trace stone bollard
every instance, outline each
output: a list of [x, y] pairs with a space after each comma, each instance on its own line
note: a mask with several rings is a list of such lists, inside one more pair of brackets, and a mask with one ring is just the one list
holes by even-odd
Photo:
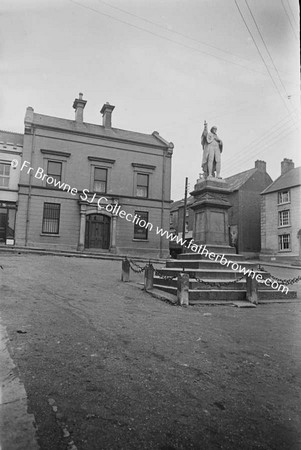
[[177, 293], [178, 305], [183, 306], [188, 306], [189, 304], [189, 274], [185, 273], [181, 273], [178, 275], [177, 282]]
[[124, 260], [122, 260], [122, 268], [121, 281], [125, 282], [129, 282], [130, 280], [130, 264], [128, 260], [126, 259]]
[[145, 267], [144, 280], [144, 290], [151, 290], [153, 289], [153, 285], [154, 269], [152, 265], [153, 264], [149, 264]]
[[254, 304], [258, 304], [258, 283], [256, 279], [246, 275], [246, 299], [252, 303]]

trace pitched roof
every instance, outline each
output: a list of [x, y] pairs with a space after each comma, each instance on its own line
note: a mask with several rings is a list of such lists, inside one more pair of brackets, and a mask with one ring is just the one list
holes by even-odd
[[[172, 212], [177, 210], [182, 207], [184, 207], [184, 197], [183, 199], [175, 201], [171, 204], [171, 206], [170, 211]], [[188, 206], [194, 202], [194, 197], [192, 196], [188, 196], [187, 201], [187, 206]]]
[[0, 142], [4, 142], [6, 144], [12, 144], [16, 145], [23, 146], [23, 134], [9, 131], [0, 130]]
[[301, 167], [297, 167], [297, 168], [292, 169], [287, 172], [279, 177], [264, 190], [261, 194], [266, 194], [277, 191], [287, 189], [301, 185]]
[[32, 123], [39, 126], [48, 127], [74, 132], [97, 135], [105, 138], [117, 140], [127, 140], [133, 142], [154, 146], [162, 148], [166, 148], [168, 144], [164, 144], [163, 139], [157, 134], [147, 134], [126, 130], [115, 128], [106, 128], [101, 125], [91, 124], [85, 122], [81, 123], [74, 120], [67, 119], [44, 115], [43, 114], [33, 113], [33, 119]]
[[239, 189], [256, 173], [258, 169], [257, 168], [253, 168], [246, 171], [239, 173], [227, 178], [225, 178], [225, 181], [230, 185], [230, 189], [234, 191]]

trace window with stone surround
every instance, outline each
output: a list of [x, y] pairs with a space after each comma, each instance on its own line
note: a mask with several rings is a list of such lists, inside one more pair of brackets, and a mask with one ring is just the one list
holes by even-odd
[[107, 172], [108, 172], [106, 168], [102, 168], [96, 167], [94, 169], [94, 184], [93, 188], [94, 192], [105, 193], [107, 192]]
[[60, 204], [52, 203], [44, 203], [43, 214], [43, 216], [42, 233], [49, 234], [58, 234], [59, 232], [60, 214]]
[[[62, 162], [60, 161], [48, 160], [47, 165], [47, 173], [48, 177], [52, 177], [53, 178], [58, 182], [60, 182], [62, 179]], [[54, 184], [52, 182], [50, 185], [49, 183], [49, 187], [59, 189], [59, 186], [54, 186]], [[48, 184], [46, 182], [46, 186], [48, 187]]]
[[10, 166], [12, 166], [8, 163], [0, 163], [0, 187], [7, 187], [9, 186], [10, 170]]
[[284, 234], [279, 236], [279, 251], [286, 251], [291, 250], [290, 235], [291, 234]]
[[147, 198], [149, 195], [149, 174], [137, 173], [137, 181], [136, 196], [138, 197], [142, 197]]
[[279, 206], [281, 204], [289, 203], [290, 201], [290, 191], [288, 190], [283, 190], [285, 191], [278, 192], [278, 202]]
[[279, 218], [278, 223], [279, 227], [286, 226], [290, 226], [290, 211], [288, 210], [282, 210], [284, 211], [279, 211], [278, 216]]
[[140, 219], [136, 219], [134, 225], [134, 239], [145, 240], [149, 239], [148, 238], [148, 230], [147, 226], [148, 222], [148, 212], [139, 211], [135, 211], [135, 215]]

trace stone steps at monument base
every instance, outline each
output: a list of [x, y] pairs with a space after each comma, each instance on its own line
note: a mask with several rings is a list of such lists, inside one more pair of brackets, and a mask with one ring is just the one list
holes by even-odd
[[[215, 279], [222, 279], [231, 280], [240, 278], [245, 274], [236, 272], [231, 269], [217, 268], [211, 269], [213, 268], [185, 268], [184, 272], [189, 274], [191, 278], [197, 277], [197, 278], [214, 280]], [[164, 276], [169, 277], [173, 276], [177, 277], [179, 273], [183, 273], [183, 268], [179, 267], [175, 267], [171, 268], [166, 267], [159, 270], [158, 272]], [[256, 272], [260, 273], [264, 279], [268, 277], [269, 273], [258, 270]]]
[[[246, 300], [246, 289], [236, 290], [219, 289], [201, 290], [195, 289], [193, 290], [189, 290], [189, 304], [192, 305], [197, 304], [199, 300], [201, 302], [206, 301], [210, 302], [219, 301], [229, 301]], [[281, 299], [286, 300], [298, 298], [295, 291], [289, 291], [287, 295], [279, 291], [273, 290], [258, 290], [258, 300], [274, 300]], [[171, 294], [176, 295], [177, 293], [177, 288], [170, 286], [165, 286], [154, 284], [154, 288], [160, 289]]]
[[[221, 271], [225, 269], [231, 269], [231, 263], [229, 266], [223, 265], [218, 262], [207, 259], [183, 259], [179, 260], [176, 259], [172, 260], [166, 260], [166, 268], [185, 268], [185, 272], [191, 269], [207, 269], [211, 270], [215, 269]], [[237, 264], [238, 266], [245, 267], [250, 270], [253, 269], [257, 270], [257, 264], [247, 261], [236, 260], [238, 261], [234, 261], [235, 265]]]
[[[188, 252], [186, 253], [180, 253], [175, 260], [201, 260], [205, 260], [212, 261], [204, 254], [193, 252]], [[243, 255], [235, 253], [215, 253], [215, 257], [218, 255], [222, 256], [223, 255], [229, 262], [229, 260], [234, 261], [236, 262], [237, 260], [241, 261], [245, 261], [246, 259]], [[220, 258], [217, 262], [220, 264]], [[251, 262], [250, 259], [249, 262]]]
[[[198, 246], [203, 245], [202, 249], [205, 247], [208, 251], [209, 252], [213, 252], [216, 254], [236, 254], [236, 251], [235, 247], [232, 247], [227, 245], [207, 244], [197, 244]], [[188, 253], [194, 253], [196, 252], [189, 251], [189, 249], [187, 249], [188, 251]]]
[[[189, 290], [204, 290], [208, 291], [212, 289], [233, 290], [242, 290], [246, 291], [246, 281], [244, 276], [244, 278], [233, 283], [234, 279], [204, 279], [200, 282], [191, 277], [189, 280]], [[177, 286], [177, 279], [169, 280], [165, 280], [162, 278], [154, 276], [154, 284], [159, 288], [169, 287], [176, 288]], [[259, 290], [263, 291], [270, 290], [271, 288], [262, 283]]]

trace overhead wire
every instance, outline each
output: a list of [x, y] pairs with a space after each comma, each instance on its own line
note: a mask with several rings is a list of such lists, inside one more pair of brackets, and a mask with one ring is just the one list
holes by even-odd
[[255, 38], [252, 33], [238, 4], [237, 0], [234, 0], [239, 13], [249, 33], [256, 48], [269, 75], [272, 82], [282, 101], [285, 107], [290, 114], [292, 114], [291, 113], [285, 101], [284, 100], [282, 95], [273, 77], [262, 53], [257, 43]]
[[[281, 133], [292, 126], [296, 125], [289, 122], [290, 118], [287, 114], [287, 116], [276, 123], [269, 128], [269, 133], [262, 135], [258, 138], [254, 139], [240, 150], [238, 156], [233, 157], [234, 163], [240, 163], [245, 157], [245, 155], [262, 144], [264, 145], [270, 145], [270, 140], [274, 140], [277, 137], [279, 137], [279, 132]], [[229, 165], [233, 165], [232, 160], [228, 160], [225, 164], [225, 169]], [[283, 131], [282, 128], [286, 128]]]
[[[284, 2], [285, 1], [281, 0], [281, 3], [285, 13], [287, 17], [289, 22], [294, 35], [296, 40], [298, 41], [298, 37], [295, 31], [295, 28], [292, 23], [286, 8], [284, 4]], [[289, 6], [290, 8], [290, 5]]]
[[171, 42], [180, 46], [208, 56], [214, 58], [218, 59], [225, 62], [229, 64], [235, 65], [249, 71], [261, 74], [261, 75], [265, 75], [265, 73], [259, 70], [249, 67], [243, 65], [238, 63], [213, 54], [188, 45], [181, 42], [176, 41], [168, 37], [160, 35], [152, 31], [137, 25], [131, 23], [124, 20], [98, 10], [89, 6], [83, 4], [75, 0], [68, 0], [72, 3], [85, 9], [89, 10], [98, 14], [109, 18], [116, 21], [127, 25], [133, 28], [140, 30], [164, 40]]

